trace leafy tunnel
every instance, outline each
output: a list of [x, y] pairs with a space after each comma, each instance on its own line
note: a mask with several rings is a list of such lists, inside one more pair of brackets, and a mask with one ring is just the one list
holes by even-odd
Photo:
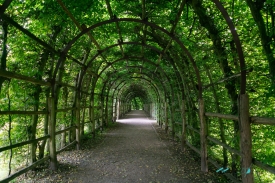
[[0, 0], [1, 52], [0, 75], [0, 166], [3, 170], [0, 175], [3, 181], [9, 181], [44, 162], [49, 162], [49, 168], [54, 170], [58, 169], [57, 154], [72, 146], [80, 149], [83, 137], [89, 135], [95, 136], [97, 131], [101, 131], [131, 110], [144, 110], [151, 117], [175, 140], [181, 141], [183, 151], [189, 147], [201, 156], [201, 171], [208, 172], [208, 162], [223, 171], [228, 178], [234, 181], [251, 182], [272, 181], [275, 177], [274, 143], [275, 107], [275, 2], [271, 0], [247, 0], [243, 1], [229, 0], [176, 0], [172, 1], [142, 0], [137, 1], [115, 0], [83, 0], [79, 1], [61, 0], [34, 1], [22, 0]]

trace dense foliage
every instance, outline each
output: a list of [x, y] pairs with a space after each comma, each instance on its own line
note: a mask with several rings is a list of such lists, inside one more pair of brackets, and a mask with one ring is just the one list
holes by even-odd
[[[105, 127], [129, 109], [144, 109], [157, 119], [159, 123], [169, 129], [174, 138], [182, 134], [182, 100], [185, 100], [187, 126], [200, 130], [200, 123], [198, 113], [198, 103], [201, 87], [206, 111], [227, 114], [238, 115], [238, 97], [241, 87], [240, 74], [243, 69], [247, 72], [246, 91], [250, 99], [250, 116], [275, 117], [275, 4], [274, 0], [258, 1], [248, 0], [244, 1], [226, 0], [221, 1], [235, 27], [240, 39], [245, 60], [245, 69], [240, 66], [238, 50], [232, 32], [222, 14], [213, 1], [192, 0], [180, 1], [168, 1], [146, 0], [134, 1], [118, 0], [83, 0], [79, 1], [63, 0], [32, 1], [24, 0], [13, 0], [0, 19], [1, 29], [1, 55], [0, 72], [8, 71], [21, 76], [0, 77], [0, 111], [49, 111], [49, 98], [55, 98], [55, 109], [77, 108], [80, 99], [80, 108], [81, 133], [95, 133], [95, 129]], [[48, 114], [0, 114], [0, 147], [38, 138], [48, 134]], [[13, 171], [43, 158], [48, 152], [47, 139], [39, 142], [5, 151], [0, 153], [1, 170], [0, 177], [5, 177]], [[270, 125], [252, 125], [253, 157], [271, 166], [275, 166], [274, 156], [275, 128]], [[213, 118], [208, 117], [207, 122], [209, 135], [238, 150], [240, 138], [238, 121]], [[211, 142], [208, 146], [209, 156], [217, 161], [224, 167], [229, 167], [232, 174], [239, 179], [241, 175], [240, 157]], [[56, 113], [56, 131], [76, 125], [77, 112], [73, 109]], [[75, 131], [71, 131], [57, 135], [56, 149], [61, 149], [75, 139]], [[254, 174], [255, 182], [263, 182], [275, 179], [273, 175], [256, 167]], [[200, 136], [196, 133], [188, 129], [186, 138], [195, 147], [200, 148]], [[22, 79], [21, 75], [51, 84], [42, 85]], [[81, 37], [71, 44], [72, 40], [81, 33]], [[196, 72], [197, 67], [200, 78]], [[1, 5], [6, 2], [1, 0]]]

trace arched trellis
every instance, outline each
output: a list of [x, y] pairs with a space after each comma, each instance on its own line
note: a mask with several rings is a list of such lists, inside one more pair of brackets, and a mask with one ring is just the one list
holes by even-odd
[[[131, 99], [126, 100], [130, 95], [131, 97], [130, 93], [140, 92], [143, 91], [144, 96], [141, 98], [149, 97], [150, 101], [146, 101], [151, 103], [153, 103], [161, 99], [159, 99], [160, 92], [157, 88], [157, 87], [153, 85], [150, 81], [143, 77], [132, 77], [129, 79], [138, 79], [141, 81], [133, 83], [127, 83], [127, 86], [123, 87], [117, 94], [117, 97], [115, 98], [118, 98], [123, 101], [130, 102]], [[146, 88], [146, 89], [140, 86], [141, 84], [142, 83], [138, 83], [141, 82], [148, 83], [146, 84], [150, 87]], [[134, 85], [137, 87], [139, 87], [139, 89], [136, 88], [133, 92], [133, 88], [130, 88]], [[153, 100], [154, 98], [155, 97], [149, 95], [152, 95], [152, 92], [156, 95], [157, 99]], [[124, 95], [128, 94], [128, 97]], [[124, 81], [125, 83], [127, 82], [125, 81]], [[132, 90], [132, 92], [129, 91]], [[154, 90], [153, 91], [149, 91], [152, 90]]]
[[[119, 95], [119, 91], [127, 84], [127, 81], [124, 79], [118, 83], [117, 84], [116, 86], [113, 86], [114, 83], [112, 83], [107, 92], [105, 96], [109, 96], [111, 92], [112, 93], [113, 93], [111, 99], [112, 100], [117, 99], [115, 98], [119, 98], [118, 95]], [[158, 92], [159, 91], [155, 88], [154, 89], [157, 94], [158, 95], [159, 95]], [[102, 90], [106, 90], [104, 88], [107, 86], [105, 84]], [[125, 78], [122, 76], [116, 79], [119, 80], [119, 78]], [[106, 100], [106, 104], [108, 101], [108, 97]], [[114, 91], [112, 92], [111, 91], [114, 87]], [[114, 93], [118, 92], [117, 93], [117, 94]], [[155, 87], [154, 85], [152, 86]], [[107, 116], [106, 119], [108, 118]], [[107, 112], [106, 113], [107, 115]]]
[[[139, 58], [137, 57], [124, 57], [122, 58], [117, 60], [111, 63], [111, 64], [115, 64], [117, 62], [123, 61], [123, 60], [131, 58]], [[145, 58], [141, 58], [147, 61], [146, 62], [156, 66], [156, 64], [152, 62]], [[111, 66], [109, 65], [107, 66], [101, 70], [100, 74], [98, 75], [101, 75], [105, 70], [106, 69]], [[160, 70], [162, 74], [163, 72], [168, 81], [170, 80], [169, 78], [161, 68]], [[109, 78], [113, 77], [114, 74], [115, 76], [115, 72], [113, 72], [109, 77]], [[144, 68], [142, 69], [146, 69], [148, 68]], [[161, 81], [160, 81], [161, 83], [163, 82]], [[107, 80], [109, 80], [108, 78]], [[170, 83], [169, 81], [168, 83]], [[171, 86], [170, 87], [171, 89]]]
[[[115, 46], [119, 45], [120, 44], [116, 44], [111, 46], [110, 46], [104, 49], [104, 51], [101, 51], [93, 57], [89, 63], [87, 68], [88, 68], [90, 63], [92, 63], [93, 60], [96, 59], [97, 55], [98, 56], [105, 51], [107, 51], [109, 49], [114, 47]], [[113, 65], [113, 63], [117, 62], [118, 61], [120, 61], [124, 59], [129, 59], [129, 57], [123, 57], [125, 58], [118, 59], [118, 60], [113, 62], [109, 64], [103, 69], [101, 71], [99, 75], [100, 77], [104, 71], [104, 70]], [[161, 51], [154, 47], [146, 45], [147, 47], [156, 51], [160, 53], [161, 53]], [[122, 44], [133, 44], [143, 45], [145, 44], [141, 44], [136, 42], [129, 42], [125, 43]], [[154, 63], [150, 63], [156, 66], [156, 67], [160, 67], [156, 64]], [[140, 58], [147, 61], [145, 62], [150, 62], [146, 59], [144, 58]], [[171, 83], [169, 82], [170, 80], [168, 79], [168, 83]], [[183, 91], [183, 88], [180, 89]], [[177, 73], [178, 73], [177, 69], [176, 72]], [[171, 85], [170, 88], [172, 88]], [[167, 76], [165, 77], [168, 78]], [[180, 85], [179, 82], [178, 84]], [[173, 96], [173, 91], [172, 94]], [[121, 44], [123, 43], [119, 43]]]
[[[171, 99], [167, 92], [165, 91], [164, 95], [166, 99], [167, 98], [168, 98], [168, 102], [170, 103], [171, 106]], [[168, 131], [168, 121], [166, 117], [165, 122], [165, 130]], [[173, 100], [174, 96], [175, 97], [173, 92], [172, 90], [173, 86], [172, 88], [171, 83], [169, 89], [170, 90], [172, 91], [170, 92]], [[173, 118], [173, 112], [174, 110], [172, 106], [170, 109], [171, 117], [172, 120]], [[172, 133], [174, 137], [174, 125], [172, 122]], [[120, 84], [123, 82], [125, 82], [125, 80], [123, 80]], [[164, 90], [166, 87], [163, 86]], [[165, 99], [164, 102], [165, 103], [166, 103]], [[120, 88], [118, 91], [119, 93]], [[151, 77], [149, 76], [148, 76], [149, 78]], [[171, 82], [167, 82], [169, 83]], [[117, 91], [116, 89], [115, 91]], [[166, 110], [166, 108], [164, 109]], [[168, 112], [164, 112], [166, 113]]]
[[[239, 43], [239, 47], [236, 42], [239, 42], [238, 37], [236, 39], [236, 36], [238, 36], [231, 19], [229, 17], [221, 4], [218, 0], [213, 0], [213, 1], [221, 12], [222, 12], [222, 14], [225, 18], [231, 30], [231, 32], [233, 36], [236, 46], [238, 50], [239, 58], [240, 60], [244, 57], [239, 55], [243, 54], [242, 53], [240, 44]], [[242, 84], [246, 82], [245, 79], [245, 74], [246, 76], [245, 70], [244, 59], [241, 67], [241, 87], [240, 93], [243, 94], [245, 94], [245, 84]], [[83, 71], [87, 69], [87, 65], [82, 64]], [[51, 84], [51, 86], [55, 84], [58, 85], [58, 82], [55, 82], [55, 79], [54, 79]], [[6, 4], [4, 4], [1, 8], [1, 10], [5, 9]], [[77, 82], [79, 83], [78, 87], [82, 86], [81, 82]], [[55, 54], [59, 54], [59, 52], [55, 52], [54, 50]], [[58, 72], [59, 67], [58, 69], [56, 66], [57, 72]], [[84, 74], [83, 74], [83, 76], [85, 75], [85, 78], [87, 74]], [[42, 41], [41, 44], [42, 46], [43, 44], [43, 42]], [[5, 1], [5, 3], [7, 2], [9, 1]], [[52, 49], [50, 48], [48, 47], [48, 49]], [[39, 40], [35, 40], [38, 41], [39, 43]], [[44, 45], [45, 46], [47, 47], [47, 45]], [[61, 78], [62, 80], [62, 77], [58, 77]], [[78, 80], [80, 78], [79, 76]], [[91, 91], [90, 95], [92, 93]], [[67, 57], [66, 54], [65, 56]], [[180, 79], [183, 80], [185, 79]], [[8, 19], [7, 17], [6, 19]], [[116, 22], [118, 22], [117, 20]], [[120, 43], [119, 45], [121, 45]], [[61, 74], [60, 76], [62, 76]], [[177, 78], [179, 78], [178, 76]], [[47, 85], [48, 87], [48, 84]]]
[[[98, 23], [86, 29], [85, 29], [67, 44], [67, 45], [60, 54], [60, 57], [53, 75], [53, 79], [55, 80], [58, 70], [59, 66], [66, 60], [66, 56], [68, 52], [72, 45], [73, 44], [83, 35], [95, 28], [103, 25], [115, 22], [126, 21], [131, 22], [137, 22], [142, 23], [148, 26], [150, 26], [162, 31], [163, 32], [169, 36], [175, 41], [179, 44], [182, 49], [187, 55], [193, 65], [195, 71], [198, 78], [199, 98], [201, 98], [202, 89], [199, 74], [199, 72], [196, 66], [194, 59], [182, 43], [181, 41], [164, 29], [160, 27], [155, 24], [147, 22], [142, 20], [128, 18], [125, 18], [121, 19], [113, 19]], [[240, 61], [241, 73], [241, 84], [242, 90], [241, 88], [241, 93], [245, 93], [246, 81], [246, 71], [243, 54], [240, 42], [235, 28], [228, 14], [222, 5], [218, 0], [213, 0], [225, 18], [231, 30], [232, 36], [233, 34], [234, 41], [238, 50], [239, 57]], [[59, 53], [46, 43], [42, 41], [38, 38], [29, 32], [25, 29], [21, 27], [15, 22], [7, 16], [6, 17], [3, 13], [2, 17], [16, 27], [36, 41], [43, 46], [51, 51], [56, 54], [59, 54]], [[61, 79], [61, 75], [58, 80], [60, 83]]]
[[[161, 69], [160, 70], [161, 72], [168, 81], [170, 80], [168, 75]], [[115, 64], [116, 62], [120, 62], [125, 60], [125, 58], [120, 58], [122, 59], [119, 59], [113, 62]], [[162, 83], [162, 87], [165, 88], [162, 80], [159, 79], [161, 78], [157, 78], [155, 79], [159, 80], [160, 83]], [[155, 64], [154, 63], [144, 58], [146, 61], [147, 62], [151, 64]], [[115, 72], [113, 73], [109, 76], [109, 78], [113, 77], [116, 73]], [[101, 76], [101, 74], [104, 70], [108, 68], [108, 66], [106, 66], [102, 71], [100, 74]], [[138, 68], [141, 66], [136, 66], [136, 68]], [[150, 78], [152, 76], [146, 75]], [[146, 69], [148, 68], [144, 68], [142, 69]], [[131, 58], [136, 58], [134, 57], [133, 57]], [[133, 67], [135, 67], [134, 65]], [[152, 77], [151, 79], [153, 79]]]
[[[116, 98], [118, 98], [113, 95], [115, 95], [115, 91], [117, 91], [120, 89], [116, 89], [123, 83], [125, 83], [125, 86], [127, 82], [126, 82], [124, 78], [125, 76], [126, 75], [121, 75], [114, 79], [116, 81], [121, 79], [122, 78], [123, 78], [122, 81], [115, 86], [114, 87], [115, 82], [110, 81], [112, 80], [107, 79], [110, 83], [109, 89], [106, 95], [107, 96], [109, 96], [109, 92], [110, 94], [113, 87], [114, 89], [114, 93], [113, 91], [112, 99]], [[146, 78], [143, 77], [138, 79], [146, 80], [148, 84], [150, 84], [154, 89], [154, 90], [160, 100], [160, 92], [159, 92], [160, 90], [157, 85], [151, 84], [151, 80], [146, 79]], [[107, 86], [107, 83], [109, 82], [104, 82], [104, 84], [102, 90], [103, 92]], [[166, 88], [162, 83], [162, 87], [165, 92], [166, 92]], [[110, 75], [109, 78], [112, 78], [115, 73], [114, 73]], [[151, 76], [147, 75], [148, 78]], [[124, 85], [121, 87], [122, 88]]]
[[[104, 22], [101, 22], [90, 27], [84, 30], [70, 42], [64, 50], [63, 53], [66, 53], [75, 41], [84, 34], [101, 25], [113, 22], [125, 21], [129, 21], [143, 23], [149, 26], [153, 27], [162, 31], [168, 35], [179, 44], [183, 51], [185, 52], [192, 64], [196, 74], [198, 82], [198, 98], [200, 99], [200, 103], [199, 105], [201, 110], [200, 112], [201, 124], [201, 128], [204, 129], [201, 134], [201, 140], [202, 144], [201, 145], [203, 146], [201, 155], [202, 159], [202, 170], [204, 171], [208, 171], [207, 164], [207, 159], [206, 138], [206, 125], [204, 117], [203, 119], [204, 111], [204, 104], [202, 100], [202, 86], [199, 72], [195, 62], [193, 58], [186, 48], [179, 39], [177, 39], [172, 35], [164, 29], [161, 28], [151, 23], [141, 20], [125, 18], [121, 18], [123, 19], [118, 19], [108, 20]], [[245, 94], [246, 78], [246, 73], [244, 70], [244, 60], [242, 60], [242, 54], [239, 55], [240, 59], [240, 66], [242, 71], [241, 76], [241, 94]], [[235, 43], [238, 48], [239, 51], [240, 49], [240, 42], [238, 42], [238, 39], [234, 38]], [[59, 68], [59, 64], [62, 68], [62, 63], [65, 59], [60, 59], [58, 63], [56, 68]], [[233, 35], [233, 37], [238, 37], [234, 30], [231, 31]], [[217, 6], [221, 9], [224, 7], [217, 1], [215, 2], [220, 6]], [[229, 27], [234, 29], [234, 25], [229, 23]], [[242, 121], [248, 121], [247, 117], [246, 119], [242, 119]], [[244, 126], [246, 126], [248, 122], [244, 122]], [[249, 162], [245, 163], [246, 167]], [[222, 15], [226, 16], [226, 12]], [[249, 116], [246, 114], [244, 114], [244, 116]], [[246, 138], [244, 134], [243, 138]], [[55, 75], [55, 77], [57, 72], [56, 70]]]
[[[140, 78], [139, 79], [147, 81], [147, 82], [154, 90], [158, 97], [160, 97], [160, 93], [158, 87], [151, 83], [151, 81], [143, 77], [131, 77], [128, 79], [134, 78], [132, 79], [136, 78]], [[127, 81], [124, 79], [118, 83], [117, 86], [114, 86], [115, 90], [116, 91], [120, 90], [117, 88], [122, 88], [125, 86], [123, 85], [121, 84], [127, 84]], [[120, 80], [120, 78], [124, 78], [126, 76], [124, 75], [121, 76], [115, 79]], [[163, 86], [164, 91], [165, 93], [167, 89], [165, 89], [167, 88]], [[110, 91], [113, 87], [112, 84], [109, 88]], [[116, 96], [120, 95], [117, 92]], [[113, 98], [116, 98], [114, 95]], [[122, 85], [121, 87], [118, 86]], [[144, 75], [146, 75], [145, 73]]]
[[183, 44], [180, 40], [169, 32], [164, 29], [160, 27], [155, 24], [142, 20], [129, 18], [123, 18], [119, 19], [115, 19], [107, 20], [106, 21], [95, 24], [86, 29], [85, 29], [67, 44], [67, 45], [63, 50], [60, 58], [57, 64], [56, 68], [54, 72], [54, 79], [57, 75], [57, 70], [60, 66], [62, 68], [63, 64], [64, 66], [65, 56], [73, 44], [82, 36], [88, 32], [100, 26], [111, 23], [118, 22], [124, 22], [122, 21], [129, 22], [135, 22], [144, 24], [148, 26], [150, 26], [161, 31], [167, 35], [171, 37], [171, 39], [172, 39], [177, 42], [183, 51], [184, 51], [191, 62], [192, 64], [197, 77], [198, 86], [199, 92], [199, 98], [203, 97], [202, 96], [202, 86], [199, 72], [195, 62], [193, 58], [186, 47]]
[[[84, 68], [84, 73], [83, 71], [80, 77], [81, 78], [85, 75], [85, 71], [89, 68], [93, 61], [101, 54], [116, 46], [127, 45], [131, 45], [131, 44], [144, 46], [155, 51], [159, 53], [159, 54], [163, 52], [162, 51], [157, 49], [156, 47], [148, 45], [142, 43], [134, 42], [122, 42], [124, 43], [120, 43], [112, 45], [100, 51], [95, 55], [93, 57], [88, 63], [87, 67]], [[122, 58], [117, 60], [110, 63], [103, 69], [102, 70], [98, 75], [101, 76], [103, 71], [114, 64], [111, 63], [114, 63], [118, 61], [125, 60], [131, 58], [135, 58], [143, 60], [145, 60], [147, 63], [149, 60], [143, 57], [137, 58], [139, 57], [133, 57], [125, 56]], [[154, 66], [158, 68], [160, 66], [155, 63], [151, 62], [148, 63], [155, 65]], [[174, 71], [177, 73], [178, 76], [179, 71], [177, 70]], [[183, 90], [183, 88], [180, 89]], [[103, 62], [100, 64], [101, 65]], [[81, 83], [80, 81], [79, 83]], [[81, 87], [80, 85], [79, 87]], [[172, 62], [171, 63], [172, 65]]]
[[[128, 81], [125, 80], [125, 76], [127, 75], [120, 75], [122, 76], [118, 76], [118, 77], [114, 79], [116, 80], [120, 80], [122, 77], [123, 79], [119, 84], [118, 82], [117, 86], [114, 86], [114, 83], [111, 83], [109, 87], [109, 90], [112, 90], [110, 89], [114, 88], [116, 89], [121, 83], [126, 82]], [[159, 93], [160, 90], [157, 85], [155, 85], [153, 84], [152, 86], [157, 94], [159, 98], [160, 95], [160, 91]], [[147, 80], [145, 81], [149, 82], [147, 83], [151, 85], [152, 82], [150, 82], [152, 81], [143, 77], [132, 77], [131, 75], [131, 78], [138, 78], [143, 80]], [[165, 86], [163, 84], [162, 86], [164, 93], [168, 91], [167, 90]], [[143, 75], [148, 77], [149, 79], [149, 75], [148, 75], [144, 73], [143, 74]], [[104, 85], [102, 90], [104, 90], [106, 87], [106, 85]], [[134, 73], [136, 72], [131, 72]]]

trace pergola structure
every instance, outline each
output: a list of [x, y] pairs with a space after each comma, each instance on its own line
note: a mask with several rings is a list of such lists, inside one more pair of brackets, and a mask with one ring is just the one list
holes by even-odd
[[[102, 0], [90, 1], [49, 0], [40, 2], [23, 0], [16, 1], [2, 0], [0, 10], [1, 31], [0, 98], [0, 137], [3, 141], [0, 148], [0, 158], [10, 157], [8, 176], [3, 181], [10, 180], [44, 162], [49, 160], [51, 169], [58, 169], [57, 154], [72, 146], [81, 147], [81, 138], [87, 134], [96, 135], [96, 130], [101, 130], [134, 108], [136, 103], [142, 104], [144, 110], [152, 117], [175, 139], [181, 139], [182, 149], [191, 148], [201, 156], [201, 171], [208, 172], [208, 162], [213, 164], [233, 181], [254, 182], [254, 166], [263, 174], [272, 177], [275, 172], [275, 162], [269, 164], [256, 157], [264, 156], [252, 147], [261, 147], [257, 139], [265, 134], [274, 132], [274, 112], [264, 112], [275, 106], [274, 92], [275, 60], [274, 51], [275, 43], [275, 3], [271, 1], [226, 1], [214, 0], [210, 1], [194, 0], [160, 1], [155, 0], [123, 1]], [[11, 174], [12, 161], [18, 161], [23, 169]], [[268, 100], [263, 103], [264, 93], [268, 95]], [[273, 137], [268, 137], [267, 142], [272, 141]]]

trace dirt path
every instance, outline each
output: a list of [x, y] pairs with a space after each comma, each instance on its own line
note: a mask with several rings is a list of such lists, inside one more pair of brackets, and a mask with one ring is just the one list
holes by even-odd
[[205, 182], [209, 183], [220, 182], [224, 182], [223, 177], [209, 173], [205, 174], [200, 171], [199, 162], [195, 161], [193, 157], [189, 157], [178, 152], [176, 146], [167, 139], [161, 140], [162, 136], [161, 131], [156, 125], [153, 125], [154, 121], [148, 119], [143, 111], [133, 111], [126, 115], [125, 118], [120, 120], [116, 123], [116, 127], [106, 133], [102, 142], [94, 147], [90, 144], [86, 144], [83, 150], [77, 151], [67, 151], [61, 154], [58, 159], [60, 163], [60, 170], [57, 172], [53, 172], [49, 175], [49, 171], [37, 173], [35, 177], [29, 178], [25, 178], [24, 182], [69, 182], [84, 183], [88, 182], [113, 183], [126, 183], [145, 182], [143, 183], [172, 182], [186, 183], [195, 182]]

